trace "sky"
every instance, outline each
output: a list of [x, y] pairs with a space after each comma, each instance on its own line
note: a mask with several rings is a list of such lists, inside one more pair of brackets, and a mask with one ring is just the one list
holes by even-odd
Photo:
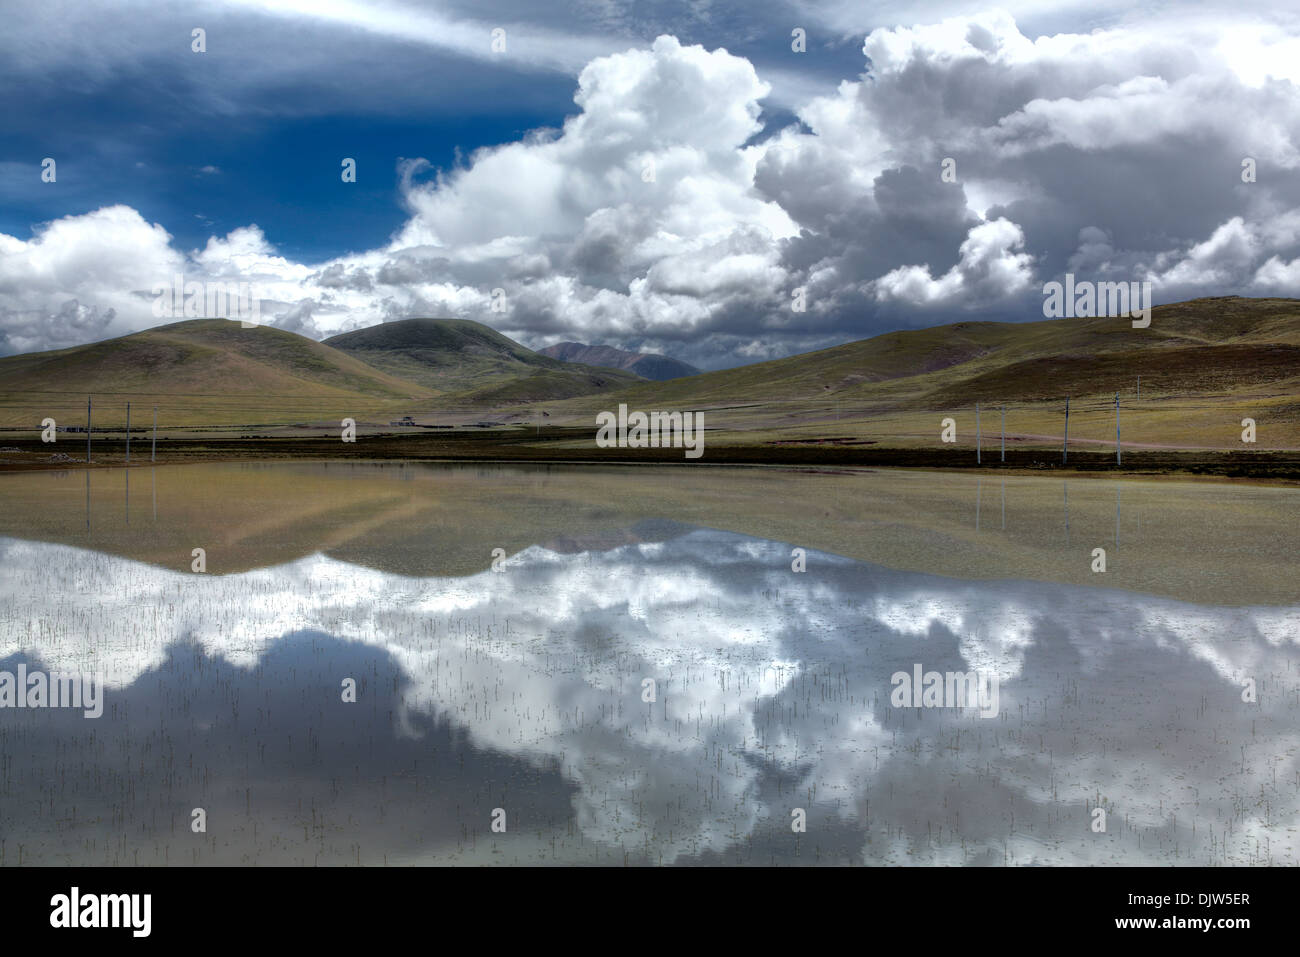
[[[571, 340], [667, 354], [710, 370], [781, 357], [897, 330], [968, 320], [1029, 321], [1043, 318], [1044, 284], [1072, 272], [1078, 280], [1148, 282], [1156, 304], [1204, 296], [1300, 296], [1300, 10], [1239, 7], [1236, 3], [920, 3], [582, 0], [541, 4], [528, 0], [304, 0], [183, 3], [83, 0], [6, 9], [0, 50], [0, 355], [79, 346], [185, 318], [157, 308], [173, 282], [248, 283], [263, 322], [316, 338], [416, 315], [478, 319], [533, 348]], [[355, 160], [355, 182], [344, 181], [343, 160]]]

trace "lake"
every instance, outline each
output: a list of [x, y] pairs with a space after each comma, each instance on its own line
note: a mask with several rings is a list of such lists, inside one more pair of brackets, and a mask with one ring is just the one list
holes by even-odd
[[[1275, 865], [1300, 863], [1300, 493], [1294, 488], [1189, 481], [750, 468], [407, 465], [350, 463], [200, 465], [0, 474], [0, 673], [99, 674], [102, 709], [0, 706], [0, 864], [907, 864], [911, 865], [1146, 864]], [[953, 675], [975, 678], [965, 704], [952, 702]], [[946, 680], [923, 699], [931, 671]]]

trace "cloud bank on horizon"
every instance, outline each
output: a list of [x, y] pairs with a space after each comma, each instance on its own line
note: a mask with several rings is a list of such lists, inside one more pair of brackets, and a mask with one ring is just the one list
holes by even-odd
[[[859, 71], [831, 85], [823, 62], [859, 25], [847, 7], [778, 7], [762, 16], [766, 56], [736, 54], [756, 24], [719, 28], [711, 45], [675, 37], [667, 4], [653, 40], [627, 43], [628, 21], [514, 9], [504, 2], [468, 14], [453, 4], [430, 10], [390, 4], [361, 12], [346, 4], [215, 4], [212, 24], [243, 18], [421, 48], [427, 58], [456, 54], [484, 71], [509, 69], [519, 85], [535, 74], [575, 74], [574, 111], [561, 124], [477, 148], [446, 169], [412, 157], [361, 174], [392, 181], [406, 218], [383, 245], [309, 262], [279, 251], [274, 228], [249, 223], [184, 250], [167, 222], [155, 222], [126, 200], [71, 212], [34, 226], [26, 238], [0, 232], [0, 355], [66, 347], [176, 321], [154, 315], [155, 288], [175, 277], [252, 283], [265, 322], [317, 338], [390, 320], [426, 315], [476, 318], [535, 348], [570, 339], [668, 354], [708, 369], [790, 355], [896, 329], [967, 319], [1028, 320], [1042, 318], [1042, 284], [1068, 272], [1097, 281], [1148, 281], [1157, 303], [1208, 295], [1300, 295], [1300, 15], [1245, 13], [1208, 3], [1175, 14], [1114, 14], [1101, 26], [1058, 10], [1049, 23], [1029, 4], [1014, 12], [944, 3], [904, 15], [915, 22], [859, 31]], [[241, 73], [238, 88], [214, 74], [210, 108], [238, 117], [244, 87], [284, 84], [285, 65], [259, 61]], [[21, 190], [60, 189], [40, 179], [40, 155], [18, 163], [0, 156], [2, 179], [25, 178]], [[20, 20], [0, 49], [11, 53], [39, 23]], [[506, 50], [492, 53], [489, 16], [505, 25]], [[103, 53], [86, 72], [111, 77], [115, 64]], [[12, 73], [45, 68], [30, 54], [6, 68]], [[299, 159], [338, 169], [345, 152]], [[795, 26], [808, 32], [807, 53], [790, 49]], [[298, 82], [329, 64], [296, 63]], [[504, 290], [505, 312], [492, 311], [495, 289]], [[208, 164], [198, 174], [218, 179], [223, 170]], [[1052, 31], [1030, 37], [1025, 21]], [[940, 176], [950, 158], [956, 181]]]

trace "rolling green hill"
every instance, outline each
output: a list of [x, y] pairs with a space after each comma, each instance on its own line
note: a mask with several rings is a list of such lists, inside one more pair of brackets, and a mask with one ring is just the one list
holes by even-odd
[[1155, 308], [1149, 329], [1133, 329], [1128, 318], [1058, 319], [1024, 323], [968, 322], [891, 333], [814, 352], [675, 380], [644, 384], [617, 393], [618, 401], [696, 403], [838, 398], [880, 402], [895, 408], [936, 408], [985, 401], [1019, 401], [1107, 393], [1131, 387], [1137, 375], [1143, 375], [1143, 388], [1172, 393], [1233, 389], [1300, 377], [1300, 300], [1224, 298], [1189, 301]]
[[[372, 431], [389, 429], [391, 419], [414, 414], [419, 425], [473, 424], [484, 418], [500, 425], [570, 426], [593, 434], [594, 413], [624, 404], [645, 410], [706, 410], [710, 443], [747, 445], [842, 442], [900, 448], [937, 446], [942, 418], [955, 419], [958, 448], [999, 432], [1005, 406], [1008, 447], [1060, 449], [1065, 396], [1071, 396], [1070, 443], [1114, 447], [1116, 393], [1120, 393], [1124, 442], [1166, 448], [1241, 449], [1242, 418], [1258, 421], [1258, 449], [1300, 449], [1300, 300], [1222, 297], [1156, 307], [1149, 329], [1134, 329], [1127, 318], [1041, 320], [1023, 323], [967, 322], [891, 333], [803, 355], [665, 381], [647, 381], [626, 372], [582, 366], [540, 355], [481, 324], [465, 320], [412, 319], [378, 325], [317, 342], [291, 333], [224, 320], [193, 320], [77, 348], [0, 359], [0, 426], [33, 430], [48, 415], [61, 425], [84, 425], [86, 393], [95, 393], [96, 427], [120, 427], [130, 400], [138, 429], [156, 405], [162, 427], [236, 431], [250, 425], [307, 426], [321, 431], [349, 415]], [[574, 447], [591, 446], [595, 438], [573, 438]]]
[[[1300, 447], [1300, 300], [1219, 297], [1155, 307], [1149, 328], [1135, 330], [1127, 318], [1057, 319], [1023, 323], [967, 322], [891, 333], [811, 353], [674, 380], [638, 385], [598, 399], [602, 410], [622, 402], [639, 409], [709, 409], [709, 426], [728, 433], [727, 441], [813, 440], [832, 435], [896, 446], [937, 444], [939, 417], [950, 414], [957, 420], [961, 444], [975, 440], [975, 404], [1009, 407], [1008, 428], [1049, 443], [1063, 431], [1060, 413], [1065, 396], [1072, 396], [1071, 440], [1114, 442], [1114, 393], [1127, 408], [1141, 401], [1142, 416], [1132, 417], [1124, 441], [1228, 448], [1238, 437], [1243, 416], [1269, 421], [1259, 447]], [[597, 404], [573, 400], [548, 408], [556, 423], [587, 424]], [[991, 418], [984, 419], [982, 431], [988, 437]]]
[[123, 337], [72, 348], [0, 358], [0, 427], [32, 427], [49, 416], [61, 427], [85, 425], [87, 395], [94, 395], [96, 428], [119, 428], [125, 424], [126, 402], [133, 404], [133, 427], [143, 427], [157, 405], [163, 428], [240, 427], [340, 421], [344, 416], [382, 426], [397, 415], [453, 407], [493, 407], [554, 400], [624, 387], [643, 380], [634, 374], [567, 363], [539, 355], [482, 324], [469, 321], [418, 319], [383, 324], [320, 342], [268, 326], [245, 327], [231, 319], [199, 319], [169, 324]]
[[538, 354], [483, 324], [468, 320], [414, 318], [380, 324], [326, 339], [323, 344], [353, 356], [376, 369], [444, 393], [457, 393], [466, 404], [487, 406], [554, 400], [623, 388], [644, 380], [632, 373], [565, 362]]
[[125, 402], [132, 401], [136, 416], [132, 425], [143, 424], [147, 409], [155, 405], [165, 410], [164, 421], [188, 425], [240, 422], [292, 421], [295, 417], [345, 415], [406, 406], [414, 399], [430, 398], [434, 391], [378, 370], [345, 353], [299, 335], [266, 326], [243, 328], [237, 320], [203, 319], [169, 324], [115, 339], [67, 349], [0, 358], [0, 424], [29, 425], [49, 415], [61, 425], [84, 425], [86, 394], [99, 395], [101, 409], [94, 418], [97, 426], [120, 425], [125, 419]]

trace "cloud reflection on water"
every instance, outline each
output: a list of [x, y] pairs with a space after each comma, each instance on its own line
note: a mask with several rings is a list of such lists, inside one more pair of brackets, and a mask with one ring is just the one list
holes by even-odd
[[[225, 856], [263, 861], [293, 859], [294, 813], [283, 805], [354, 786], [366, 800], [332, 806], [352, 818], [359, 859], [465, 859], [465, 823], [478, 820], [478, 850], [493, 805], [529, 823], [499, 840], [546, 844], [548, 831], [561, 835], [554, 859], [663, 862], [1072, 863], [1298, 863], [1293, 828], [1300, 815], [1296, 659], [1300, 607], [1219, 608], [1106, 589], [1020, 581], [975, 582], [897, 571], [811, 551], [806, 574], [791, 573], [789, 546], [717, 531], [696, 530], [665, 540], [575, 553], [534, 546], [507, 559], [504, 570], [459, 578], [405, 578], [319, 556], [227, 577], [185, 574], [65, 546], [0, 539], [0, 657], [66, 670], [103, 671], [113, 699], [139, 702], [131, 715], [103, 718], [112, 754], [143, 771], [176, 755], [142, 752], [140, 720], [178, 740], [194, 734], [203, 681], [172, 685], [161, 679], [190, 657], [230, 686], [252, 679], [268, 702], [267, 663], [299, 712], [221, 718], [221, 701], [207, 702], [222, 736], [189, 742], [233, 786], [248, 769], [211, 757], [213, 750], [258, 750], [285, 733], [315, 740], [314, 763], [281, 754], [296, 778], [292, 793], [273, 781], [274, 761], [257, 776], [266, 799], [260, 842], [245, 828]], [[992, 670], [1001, 682], [1001, 715], [984, 721], [973, 711], [893, 709], [889, 676], [916, 663], [933, 670]], [[451, 749], [471, 765], [454, 814], [460, 828], [425, 825], [455, 786], [430, 768]], [[80, 726], [60, 753], [35, 753], [49, 768], [111, 763]], [[423, 753], [429, 755], [416, 793], [374, 788], [375, 778], [396, 778]], [[371, 710], [339, 702], [339, 680], [368, 671]], [[1099, 801], [1109, 812], [1107, 833], [1091, 833], [1089, 810]], [[789, 833], [793, 807], [808, 809], [808, 834]], [[356, 736], [380, 737], [360, 770]], [[159, 792], [152, 799], [189, 810], [190, 795]], [[657, 681], [658, 702], [641, 702], [642, 678]], [[1240, 701], [1247, 677], [1259, 684], [1259, 704]], [[24, 816], [8, 802], [6, 833], [19, 831]], [[163, 827], [136, 822], [142, 842]]]

